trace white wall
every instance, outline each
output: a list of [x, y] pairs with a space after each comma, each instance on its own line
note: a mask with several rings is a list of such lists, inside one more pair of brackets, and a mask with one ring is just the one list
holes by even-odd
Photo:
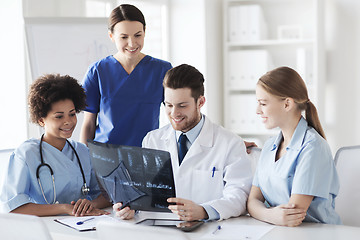
[[210, 117], [215, 123], [222, 123], [222, 44], [222, 0], [170, 0], [170, 59], [173, 65], [176, 66], [185, 63], [196, 67], [205, 76], [205, 95], [207, 101], [202, 111]]
[[360, 145], [360, 61], [360, 1], [356, 0], [329, 0], [327, 2], [325, 27], [326, 31], [326, 67], [327, 71], [326, 76], [326, 95], [327, 97], [325, 102], [326, 110], [325, 130], [334, 155], [339, 147], [351, 145]]
[[21, 0], [0, 0], [0, 27], [1, 31], [0, 44], [0, 68], [1, 72], [0, 103], [0, 149], [13, 148], [17, 146], [27, 138], [26, 127], [27, 120], [26, 116], [25, 81], [25, 62], [24, 58], [23, 25], [21, 4]]

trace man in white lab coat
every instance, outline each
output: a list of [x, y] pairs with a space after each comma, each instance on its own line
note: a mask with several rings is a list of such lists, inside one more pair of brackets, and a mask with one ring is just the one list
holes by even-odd
[[[247, 157], [246, 148], [243, 140], [237, 135], [210, 121], [200, 110], [205, 103], [203, 76], [195, 67], [184, 64], [167, 71], [163, 82], [165, 97], [165, 109], [171, 124], [148, 133], [143, 140], [143, 147], [164, 150], [170, 152], [173, 170], [177, 197], [168, 199], [168, 203], [176, 203], [168, 206], [170, 210], [179, 215], [180, 219], [189, 221], [206, 219], [210, 220], [225, 219], [246, 213], [246, 203], [251, 185], [251, 167], [250, 161]], [[113, 205], [117, 216], [125, 219], [133, 217], [134, 212], [127, 207], [121, 210], [121, 203]], [[178, 139], [186, 139], [182, 141]]]

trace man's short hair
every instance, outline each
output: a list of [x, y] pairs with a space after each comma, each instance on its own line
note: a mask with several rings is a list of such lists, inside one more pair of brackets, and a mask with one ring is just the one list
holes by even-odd
[[204, 96], [204, 78], [202, 74], [194, 67], [186, 64], [182, 64], [167, 71], [167, 72], [164, 78], [163, 84], [164, 88], [178, 89], [181, 88], [190, 88], [192, 97], [196, 100], [201, 96]]

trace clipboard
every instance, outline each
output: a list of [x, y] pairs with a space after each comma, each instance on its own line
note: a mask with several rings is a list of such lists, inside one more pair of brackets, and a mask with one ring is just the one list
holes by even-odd
[[[107, 215], [102, 215], [100, 216], [95, 216], [75, 217], [66, 217], [62, 218], [54, 219], [54, 221], [71, 228], [76, 230], [80, 232], [88, 231], [92, 231], [96, 230], [96, 225], [101, 221], [118, 221], [118, 220], [114, 218]], [[83, 222], [83, 224], [76, 224], [80, 222]]]

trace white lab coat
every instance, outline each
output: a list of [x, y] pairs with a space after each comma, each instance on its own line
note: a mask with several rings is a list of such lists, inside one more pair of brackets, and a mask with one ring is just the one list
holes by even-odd
[[[248, 159], [244, 142], [240, 137], [218, 125], [214, 124], [205, 116], [205, 121], [202, 129], [196, 140], [192, 144], [183, 160], [181, 166], [179, 166], [177, 144], [175, 135], [175, 131], [170, 124], [160, 129], [149, 132], [145, 137], [143, 141], [143, 147], [162, 150], [170, 152], [171, 156], [176, 192], [176, 197], [188, 199], [198, 204], [210, 205], [220, 214], [220, 220], [246, 213], [246, 203], [251, 186], [252, 177], [250, 160]], [[213, 172], [214, 166], [216, 170]]]

